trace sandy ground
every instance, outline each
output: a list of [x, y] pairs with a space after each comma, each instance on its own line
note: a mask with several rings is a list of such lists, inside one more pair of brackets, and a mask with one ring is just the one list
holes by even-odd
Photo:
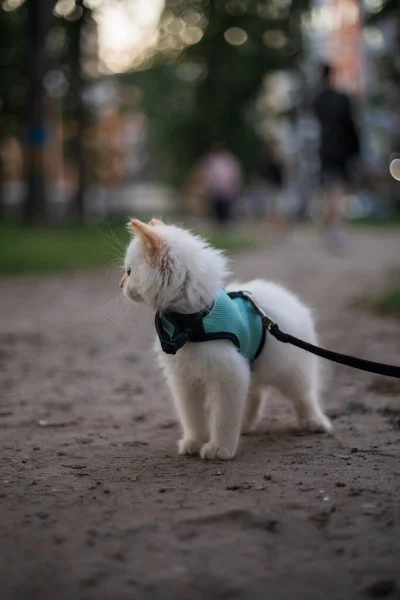
[[[296, 433], [293, 410], [286, 400], [274, 397], [257, 433], [242, 439], [239, 455], [233, 462], [207, 462], [175, 455], [179, 430], [165, 385], [153, 362], [151, 351], [153, 333], [152, 314], [144, 308], [118, 301], [117, 269], [79, 274], [1, 279], [0, 324], [1, 393], [0, 410], [0, 596], [2, 600], [225, 599], [341, 600], [374, 597], [400, 598], [400, 382], [325, 363], [326, 384], [325, 403], [335, 427], [335, 437]], [[393, 233], [362, 233], [355, 236], [351, 253], [344, 259], [321, 252], [318, 238], [309, 233], [298, 232], [290, 240], [258, 253], [237, 257], [232, 264], [236, 276], [246, 278], [261, 276], [286, 283], [315, 308], [324, 346], [381, 361], [400, 363], [400, 322], [382, 318], [353, 306], [354, 299], [378, 294], [391, 270], [400, 263], [400, 238]]]

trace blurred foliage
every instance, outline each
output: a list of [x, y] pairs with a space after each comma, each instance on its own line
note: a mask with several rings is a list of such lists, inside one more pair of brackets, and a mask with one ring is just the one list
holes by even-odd
[[[216, 141], [226, 142], [240, 158], [248, 173], [257, 161], [262, 143], [256, 134], [254, 126], [254, 104], [266, 74], [275, 70], [296, 69], [301, 53], [301, 13], [307, 9], [310, 0], [170, 0], [166, 0], [160, 20], [160, 44], [155, 54], [137, 70], [120, 76], [122, 81], [136, 85], [143, 90], [143, 107], [149, 118], [151, 143], [160, 176], [176, 184], [181, 183], [198, 158]], [[10, 10], [5, 10], [3, 2], [0, 9], [0, 60], [3, 68], [0, 82], [0, 137], [12, 133], [24, 135], [28, 87], [27, 59], [29, 50], [27, 42], [28, 12], [34, 0], [28, 0]], [[52, 84], [59, 78], [64, 86], [62, 109], [66, 116], [78, 114], [79, 82], [77, 75], [80, 59], [77, 50], [78, 30], [93, 19], [84, 1], [79, 0], [73, 13], [64, 18], [53, 13], [47, 44], [47, 69], [53, 77]], [[56, 0], [48, 0], [50, 9], [56, 5]]]
[[[85, 122], [85, 113], [82, 98], [83, 85], [82, 70], [82, 32], [84, 27], [93, 23], [91, 10], [80, 0], [71, 3], [54, 0], [3, 0], [0, 6], [0, 61], [2, 72], [0, 80], [0, 140], [9, 136], [16, 136], [25, 142], [25, 172], [29, 190], [24, 203], [24, 216], [27, 221], [43, 221], [47, 219], [46, 206], [44, 140], [49, 140], [55, 133], [54, 125], [61, 113], [64, 117], [73, 119], [77, 124], [75, 135], [71, 135], [65, 147], [66, 158], [77, 157], [78, 164], [83, 165], [83, 129]], [[71, 213], [82, 218], [84, 181], [80, 168], [78, 189], [71, 207]]]
[[399, 5], [398, 0], [383, 0], [380, 6], [379, 5], [379, 10], [376, 10], [368, 15], [366, 19], [366, 24], [371, 24], [376, 22], [382, 19], [382, 17], [391, 16], [399, 17], [400, 9]]
[[28, 7], [24, 4], [12, 11], [7, 11], [2, 8], [0, 10], [0, 66], [1, 70], [0, 85], [0, 137], [10, 134], [14, 135], [18, 133], [18, 126], [24, 115], [28, 83], [27, 63], [28, 47], [23, 42], [27, 32]]
[[[31, 4], [37, 0], [28, 0], [15, 7], [5, 9], [6, 1], [0, 7], [0, 66], [1, 70], [0, 87], [0, 137], [21, 133], [21, 125], [25, 125], [29, 77], [28, 69], [30, 50], [28, 41], [28, 16]], [[47, 50], [46, 69], [52, 76], [48, 81], [49, 86], [53, 84], [58, 80], [61, 89], [56, 92], [63, 96], [63, 111], [67, 117], [75, 113], [77, 103], [76, 84], [76, 78], [79, 67], [80, 58], [76, 51], [76, 37], [82, 23], [88, 24], [92, 22], [91, 10], [78, 0], [74, 13], [64, 18], [53, 13], [51, 20], [51, 25], [46, 45]], [[50, 12], [56, 4], [56, 0], [47, 0]]]
[[150, 134], [162, 174], [171, 174], [174, 183], [180, 183], [198, 158], [216, 141], [227, 143], [240, 158], [247, 172], [258, 160], [261, 142], [253, 127], [254, 103], [266, 74], [272, 71], [296, 68], [301, 51], [301, 14], [308, 6], [308, 0], [298, 0], [294, 3], [274, 0], [191, 0], [184, 1], [166, 0], [160, 23], [161, 35], [174, 30], [170, 22], [185, 22], [198, 18], [203, 31], [200, 41], [187, 46], [180, 52], [174, 51], [173, 39], [169, 49], [159, 51], [147, 69], [121, 76], [123, 81], [135, 83], [144, 91], [143, 106], [150, 120]]
[[[400, 0], [383, 0], [378, 10], [368, 16], [365, 23], [367, 27], [376, 27], [381, 28], [381, 35], [385, 35], [388, 26], [391, 33], [391, 46], [383, 53], [376, 58], [376, 69], [379, 74], [378, 84], [369, 94], [368, 101], [370, 105], [387, 114], [398, 115], [400, 100]], [[395, 157], [399, 158], [400, 144], [400, 128], [395, 126], [389, 132], [385, 132], [388, 138], [388, 161]], [[400, 184], [392, 177], [389, 184], [388, 195], [392, 205], [397, 214], [400, 213]]]
[[[365, 20], [365, 26], [375, 26], [381, 23], [390, 22], [395, 31], [394, 40], [394, 46], [391, 52], [387, 52], [378, 58], [380, 76], [383, 84], [376, 89], [370, 94], [369, 101], [370, 105], [385, 106], [393, 106], [394, 110], [397, 110], [400, 99], [400, 65], [399, 61], [400, 47], [400, 4], [398, 0], [383, 0], [379, 10], [368, 15]], [[393, 150], [398, 150], [400, 139], [400, 133], [398, 130], [393, 132]]]

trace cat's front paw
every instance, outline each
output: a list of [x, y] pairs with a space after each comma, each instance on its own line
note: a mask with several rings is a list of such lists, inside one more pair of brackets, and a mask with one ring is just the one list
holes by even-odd
[[199, 454], [199, 452], [204, 443], [204, 441], [192, 438], [187, 438], [185, 437], [178, 441], [178, 453], [181, 455], [194, 455]]
[[226, 460], [234, 458], [235, 453], [223, 447], [213, 443], [209, 442], [202, 446], [200, 453], [201, 458], [208, 460], [219, 459]]

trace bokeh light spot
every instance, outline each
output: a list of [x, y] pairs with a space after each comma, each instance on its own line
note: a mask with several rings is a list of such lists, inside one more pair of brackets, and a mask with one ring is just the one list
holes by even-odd
[[54, 8], [54, 14], [61, 17], [66, 17], [72, 13], [75, 9], [76, 7], [75, 0], [58, 0]]
[[265, 45], [271, 48], [277, 49], [282, 48], [286, 45], [287, 41], [287, 36], [283, 31], [276, 29], [272, 29], [264, 32], [263, 37], [263, 41]]
[[242, 29], [237, 27], [233, 27], [225, 31], [224, 36], [225, 40], [230, 44], [235, 46], [239, 46], [245, 43], [248, 39], [248, 34]]
[[247, 10], [247, 7], [245, 2], [238, 0], [229, 0], [226, 4], [225, 8], [228, 13], [229, 14], [233, 16], [241, 16], [245, 14]]
[[395, 180], [400, 181], [400, 160], [398, 157], [397, 159], [393, 159], [390, 164], [389, 169], [391, 175]]
[[20, 7], [25, 1], [26, 0], [5, 0], [2, 4], [2, 9], [6, 12], [10, 12]]

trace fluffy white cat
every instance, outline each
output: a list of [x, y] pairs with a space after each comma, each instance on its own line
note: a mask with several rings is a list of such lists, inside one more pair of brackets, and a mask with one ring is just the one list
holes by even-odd
[[[237, 451], [241, 431], [252, 431], [259, 420], [266, 393], [271, 386], [277, 388], [292, 400], [301, 428], [329, 432], [332, 426], [319, 405], [320, 371], [317, 357], [298, 348], [281, 343], [267, 333], [265, 345], [251, 367], [249, 362], [229, 339], [187, 343], [174, 355], [164, 354], [157, 337], [156, 348], [170, 388], [183, 431], [183, 436], [178, 444], [179, 454], [199, 454], [204, 459], [232, 459]], [[148, 225], [132, 218], [128, 226], [134, 237], [126, 250], [125, 269], [120, 285], [127, 298], [136, 302], [143, 302], [160, 313], [173, 311], [185, 315], [202, 311], [212, 306], [220, 289], [249, 291], [260, 306], [285, 331], [313, 344], [317, 343], [313, 320], [309, 310], [297, 297], [279, 285], [261, 280], [225, 285], [228, 273], [226, 256], [189, 231], [152, 219]]]

